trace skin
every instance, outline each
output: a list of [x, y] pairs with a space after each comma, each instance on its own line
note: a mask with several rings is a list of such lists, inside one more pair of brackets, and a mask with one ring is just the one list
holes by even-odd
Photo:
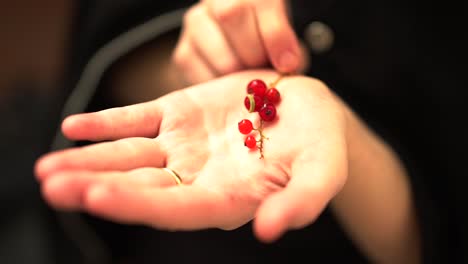
[[[168, 230], [195, 230], [209, 228], [234, 229], [253, 220], [255, 235], [263, 242], [273, 242], [290, 229], [298, 229], [313, 223], [327, 205], [331, 205], [343, 225], [357, 244], [371, 259], [381, 263], [417, 263], [419, 256], [418, 230], [405, 170], [389, 147], [371, 132], [342, 101], [318, 80], [300, 76], [285, 77], [277, 86], [282, 98], [277, 107], [278, 118], [264, 127], [264, 133], [269, 138], [264, 145], [265, 159], [259, 159], [259, 150], [251, 151], [243, 145], [244, 136], [237, 130], [237, 122], [247, 117], [258, 125], [258, 114], [248, 114], [242, 103], [246, 92], [244, 87], [252, 78], [261, 78], [268, 82], [275, 80], [278, 74], [271, 71], [254, 70], [230, 75], [202, 84], [174, 92], [151, 102], [68, 117], [62, 124], [63, 133], [72, 140], [105, 141], [93, 145], [68, 149], [48, 154], [38, 160], [35, 170], [45, 198], [55, 208], [63, 210], [82, 210], [120, 223], [135, 223]], [[177, 187], [173, 178], [162, 167], [170, 167], [182, 177], [183, 185]]]
[[287, 1], [281, 0], [205, 0], [198, 3], [188, 10], [184, 18], [183, 29], [172, 59], [177, 68], [188, 84], [196, 84], [230, 73], [245, 69], [257, 68], [272, 65], [278, 72], [289, 73], [295, 72], [306, 66], [304, 51], [289, 21], [287, 6]]

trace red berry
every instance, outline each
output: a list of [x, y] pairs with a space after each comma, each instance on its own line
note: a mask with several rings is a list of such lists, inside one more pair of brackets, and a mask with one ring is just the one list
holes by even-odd
[[254, 136], [250, 135], [251, 136], [247, 136], [244, 143], [245, 146], [251, 149], [256, 147], [257, 143], [257, 142]]
[[271, 88], [269, 89], [268, 89], [265, 96], [269, 102], [274, 103], [275, 103], [279, 102], [280, 98], [280, 94], [278, 90], [275, 88]]
[[253, 125], [251, 121], [247, 119], [243, 119], [238, 123], [238, 127], [239, 131], [243, 134], [247, 134], [250, 133], [253, 129]]
[[263, 104], [263, 102], [262, 98], [256, 95], [252, 95], [250, 94], [244, 98], [244, 104], [248, 111], [251, 112], [259, 111], [261, 108]]
[[264, 97], [267, 90], [267, 86], [264, 81], [263, 81], [259, 79], [255, 79], [251, 81], [250, 81], [247, 86], [247, 92], [248, 94], [252, 94], [260, 96], [262, 98]]
[[259, 112], [261, 119], [265, 121], [271, 121], [275, 118], [276, 114], [276, 107], [271, 103], [266, 103], [261, 109]]

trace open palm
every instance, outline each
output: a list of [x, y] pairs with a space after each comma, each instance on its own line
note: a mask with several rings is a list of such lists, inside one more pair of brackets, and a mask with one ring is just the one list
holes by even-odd
[[[343, 185], [347, 174], [347, 154], [345, 136], [345, 121], [339, 104], [325, 86], [316, 80], [304, 77], [287, 77], [277, 85], [283, 100], [277, 105], [278, 115], [272, 122], [265, 123], [263, 130], [266, 137], [263, 146], [264, 158], [260, 159], [259, 149], [250, 150], [244, 146], [244, 136], [238, 131], [237, 123], [244, 118], [250, 119], [257, 127], [259, 123], [258, 113], [248, 113], [243, 104], [246, 93], [245, 87], [249, 80], [257, 78], [272, 82], [277, 76], [271, 71], [249, 71], [228, 76], [203, 84], [172, 93], [151, 102], [70, 117], [65, 120], [62, 127], [66, 136], [72, 139], [104, 141], [93, 145], [51, 153], [40, 159], [36, 165], [36, 173], [43, 186], [44, 197], [54, 206], [61, 209], [83, 210], [119, 222], [144, 224], [158, 228], [174, 230], [190, 230], [208, 228], [234, 229], [255, 218], [255, 230], [260, 239], [267, 241], [274, 240], [289, 228], [299, 228], [312, 222]], [[171, 168], [181, 176], [183, 185], [177, 187], [172, 177], [162, 167]]]

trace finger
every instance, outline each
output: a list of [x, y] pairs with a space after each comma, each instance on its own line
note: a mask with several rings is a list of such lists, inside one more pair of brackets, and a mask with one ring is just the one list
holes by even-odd
[[307, 48], [303, 42], [300, 42], [300, 62], [296, 72], [300, 74], [304, 74], [306, 72], [310, 69], [311, 61], [309, 60], [311, 60], [308, 48]]
[[74, 210], [82, 208], [82, 196], [90, 186], [97, 184], [108, 184], [117, 182], [120, 184], [127, 186], [139, 185], [157, 187], [168, 187], [176, 184], [173, 178], [166, 172], [162, 169], [158, 168], [141, 168], [125, 172], [114, 171], [106, 172], [84, 171], [67, 171], [58, 173], [52, 176], [45, 181], [42, 186], [42, 192], [44, 197], [50, 204], [59, 209]]
[[220, 28], [208, 13], [207, 8], [201, 5], [198, 5], [191, 9], [190, 9], [186, 16], [187, 33], [193, 45], [206, 62], [209, 63], [210, 67], [215, 70], [217, 75], [223, 75], [237, 71], [243, 67], [240, 61], [235, 54]]
[[108, 142], [54, 152], [43, 157], [36, 163], [35, 172], [38, 179], [43, 180], [50, 175], [62, 170], [93, 170], [97, 171], [112, 170], [128, 170], [143, 167], [164, 167], [166, 154], [159, 144], [157, 139], [139, 138], [130, 138], [112, 142]]
[[258, 27], [263, 40], [264, 45], [269, 58], [273, 65], [278, 71], [286, 73], [295, 72], [303, 64], [301, 61], [301, 52], [299, 42], [295, 33], [289, 22], [285, 2], [284, 0], [258, 0], [253, 2], [255, 11], [257, 17]]
[[196, 48], [195, 49], [187, 36], [186, 32], [183, 32], [177, 45], [174, 51], [173, 60], [179, 72], [182, 73], [184, 80], [188, 85], [200, 83], [213, 79], [217, 76], [215, 73], [210, 67], [203, 59], [198, 52]]
[[212, 17], [216, 20], [232, 47], [243, 64], [249, 67], [256, 67], [264, 65], [268, 62], [266, 51], [265, 51], [260, 33], [257, 26], [256, 19], [252, 6], [246, 1], [241, 1], [209, 0], [205, 2]]
[[320, 214], [330, 201], [341, 188], [347, 173], [346, 169], [347, 167], [345, 154], [342, 148], [335, 146], [331, 149], [325, 150], [326, 153], [320, 153], [320, 157], [313, 151], [306, 151], [292, 164], [292, 177], [286, 188], [281, 191], [271, 195], [263, 202], [258, 210], [257, 217], [254, 226], [257, 237], [261, 240], [267, 242], [272, 242], [279, 238], [283, 233], [289, 229], [295, 229], [302, 228], [312, 223]]
[[111, 140], [129, 137], [155, 137], [158, 133], [159, 127], [162, 117], [162, 110], [157, 100], [150, 102], [129, 106], [114, 108], [92, 113], [80, 114], [67, 117], [62, 124], [62, 132], [69, 138], [75, 140], [91, 140], [95, 141], [106, 140]]
[[120, 185], [95, 185], [87, 193], [85, 199], [85, 206], [88, 211], [99, 216], [113, 220], [118, 222], [142, 224], [158, 228], [173, 230], [191, 230], [216, 227], [223, 222], [226, 217], [229, 217], [229, 208], [224, 207], [225, 202], [223, 197], [219, 194], [199, 187], [186, 185], [163, 189], [142, 187], [136, 188], [130, 188]]

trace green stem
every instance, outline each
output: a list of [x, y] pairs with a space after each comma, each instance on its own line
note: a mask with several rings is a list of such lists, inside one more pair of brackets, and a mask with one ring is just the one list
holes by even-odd
[[[263, 140], [266, 139], [268, 140], [268, 136], [267, 138], [263, 133], [263, 129], [264, 121], [262, 120], [260, 120], [260, 125], [257, 129], [253, 129], [257, 131], [258, 131], [260, 135], [260, 139], [256, 142], [259, 144], [258, 147], [260, 151], [260, 159], [262, 159], [264, 158], [263, 145]], [[269, 89], [275, 87], [276, 89], [276, 86], [279, 82], [285, 75], [284, 74], [280, 74], [274, 82], [270, 83]], [[251, 104], [252, 106], [252, 101]]]
[[275, 87], [275, 89], [278, 83], [284, 76], [284, 74], [280, 74], [274, 82], [270, 83], [270, 87], [268, 88], [272, 88]]

